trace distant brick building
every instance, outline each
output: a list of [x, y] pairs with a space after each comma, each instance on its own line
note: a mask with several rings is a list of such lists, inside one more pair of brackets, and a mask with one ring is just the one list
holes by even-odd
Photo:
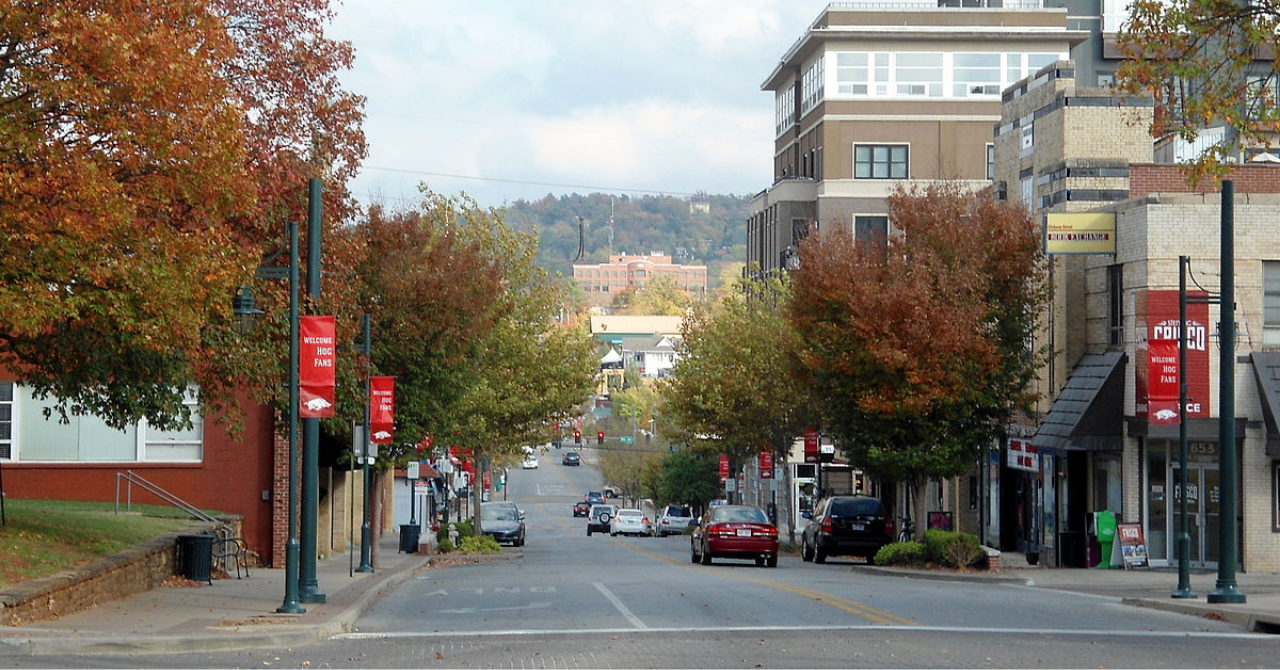
[[694, 296], [702, 296], [707, 289], [707, 267], [703, 265], [686, 265], [674, 263], [671, 257], [663, 254], [639, 255], [618, 254], [610, 256], [608, 263], [573, 265], [573, 277], [583, 288], [590, 303], [594, 305], [609, 305], [616, 295], [630, 288], [642, 288], [656, 276], [666, 276], [673, 280], [677, 286]]

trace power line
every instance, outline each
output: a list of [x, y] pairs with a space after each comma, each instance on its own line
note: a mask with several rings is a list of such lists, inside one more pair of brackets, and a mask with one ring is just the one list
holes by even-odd
[[598, 192], [637, 193], [690, 196], [698, 194], [694, 192], [687, 192], [589, 185], [500, 178], [481, 176], [432, 172], [417, 170], [372, 166], [364, 165], [363, 169], [407, 174], [484, 181], [577, 189], [591, 189]]

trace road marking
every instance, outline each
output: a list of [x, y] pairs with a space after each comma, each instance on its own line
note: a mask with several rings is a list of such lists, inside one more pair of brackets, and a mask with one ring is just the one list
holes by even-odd
[[628, 620], [638, 629], [647, 629], [648, 627], [635, 615], [602, 583], [595, 582], [594, 585], [623, 615]]
[[987, 628], [938, 626], [864, 626], [738, 626], [645, 628], [641, 630], [622, 628], [581, 629], [570, 631], [563, 629], [540, 629], [419, 632], [349, 633], [335, 635], [328, 639], [361, 640], [464, 637], [593, 636], [616, 634], [726, 633], [739, 632], [823, 632], [830, 631], [880, 634], [887, 630], [904, 632], [1007, 635], [1026, 636], [1062, 636], [1100, 638], [1175, 638], [1265, 640], [1276, 640], [1280, 644], [1280, 636], [1242, 632], [1220, 633], [1200, 631], [1125, 631], [1102, 629]]
[[526, 605], [489, 608], [479, 608], [475, 607], [451, 609], [440, 609], [434, 611], [439, 613], [462, 614], [472, 614], [494, 612], [519, 611], [535, 609], [540, 609], [549, 607], [553, 604], [549, 602], [540, 602]]
[[[841, 610], [867, 619], [875, 623], [886, 625], [898, 624], [912, 626], [918, 626], [917, 622], [886, 612], [872, 608], [863, 604], [828, 593], [789, 585], [778, 581], [721, 571], [717, 576], [749, 582], [803, 596]], [[681, 568], [702, 572], [701, 566], [696, 568], [687, 563], [673, 559], [668, 556], [637, 547], [625, 542], [620, 543], [625, 549]]]

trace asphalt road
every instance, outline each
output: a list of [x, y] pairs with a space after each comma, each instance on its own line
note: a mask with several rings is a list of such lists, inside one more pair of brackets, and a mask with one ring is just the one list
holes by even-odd
[[[384, 597], [359, 620], [357, 632], [301, 649], [213, 655], [75, 658], [74, 665], [86, 667], [828, 667], [1276, 667], [1280, 652], [1277, 636], [1242, 633], [1232, 626], [1199, 618], [1125, 606], [1114, 599], [1018, 586], [948, 582], [864, 574], [837, 560], [822, 566], [784, 555], [774, 570], [744, 561], [718, 561], [709, 567], [690, 563], [688, 537], [628, 538], [585, 534], [585, 519], [572, 517], [572, 503], [601, 483], [595, 468], [560, 466], [560, 452], [551, 450], [538, 470], [512, 471], [506, 494], [527, 512], [528, 540], [523, 550], [507, 549], [503, 560], [433, 568]], [[25, 667], [66, 667], [67, 660], [45, 659]]]

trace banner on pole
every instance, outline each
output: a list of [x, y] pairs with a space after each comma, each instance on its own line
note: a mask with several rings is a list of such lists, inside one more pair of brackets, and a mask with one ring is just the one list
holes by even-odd
[[803, 433], [804, 439], [804, 463], [815, 463], [819, 462], [819, 454], [820, 434], [815, 428], [806, 428]]
[[759, 477], [762, 479], [772, 479], [774, 474], [773, 455], [772, 450], [768, 449], [764, 449], [759, 452]]
[[370, 410], [371, 442], [378, 444], [389, 444], [393, 441], [394, 423], [394, 377], [384, 376], [370, 377]]
[[299, 418], [328, 418], [335, 416], [336, 351], [335, 316], [307, 316], [299, 317]]
[[730, 471], [729, 459], [727, 455], [719, 455], [719, 480], [722, 482], [726, 481], [729, 477]]

